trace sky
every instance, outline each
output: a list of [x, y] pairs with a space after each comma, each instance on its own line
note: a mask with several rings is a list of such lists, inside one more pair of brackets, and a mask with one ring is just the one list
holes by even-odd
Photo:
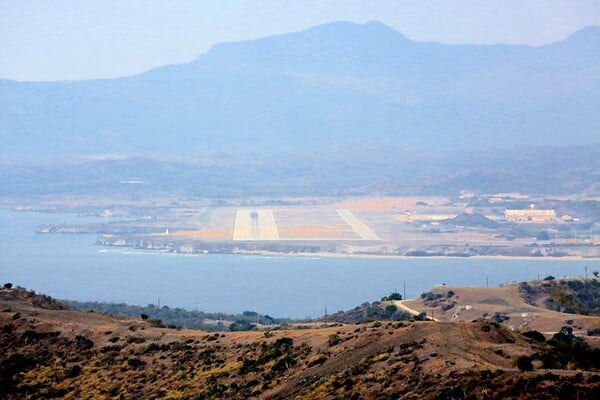
[[158, 66], [188, 62], [220, 42], [247, 40], [281, 33], [297, 31], [328, 22], [344, 20], [358, 23], [379, 20], [416, 41], [435, 41], [450, 44], [484, 44], [501, 43], [539, 45], [557, 41], [587, 26], [600, 26], [600, 0], [580, 1], [536, 0], [444, 1], [416, 0], [412, 1], [344, 0], [317, 1], [309, 0], [169, 1], [147, 0], [71, 0], [0, 0], [0, 78], [27, 81], [72, 80], [119, 77], [136, 74]]

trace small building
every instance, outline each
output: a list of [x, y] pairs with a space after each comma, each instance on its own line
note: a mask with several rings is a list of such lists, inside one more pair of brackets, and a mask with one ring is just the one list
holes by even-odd
[[535, 209], [518, 209], [510, 210], [508, 209], [504, 211], [505, 220], [513, 222], [535, 222], [539, 223], [556, 221], [556, 214], [555, 210], [551, 210]]

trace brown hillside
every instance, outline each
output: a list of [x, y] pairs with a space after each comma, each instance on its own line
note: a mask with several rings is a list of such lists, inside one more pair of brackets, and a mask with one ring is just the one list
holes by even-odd
[[457, 323], [441, 322], [377, 322], [317, 329], [258, 332], [207, 333], [153, 327], [151, 321], [129, 320], [99, 314], [35, 307], [32, 300], [13, 295], [15, 290], [0, 289], [0, 398], [12, 399], [35, 398], [102, 398], [151, 399], [157, 398], [232, 399], [261, 398], [335, 399], [422, 398], [541, 398], [596, 397], [600, 392], [600, 378], [595, 363], [585, 371], [575, 360], [569, 369], [544, 370], [534, 356], [534, 371], [521, 372], [514, 366], [517, 357], [554, 352], [551, 344], [535, 341], [489, 321]]

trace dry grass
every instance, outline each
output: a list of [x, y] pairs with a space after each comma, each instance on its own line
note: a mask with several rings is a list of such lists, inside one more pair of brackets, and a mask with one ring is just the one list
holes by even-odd
[[[151, 327], [148, 321], [123, 319], [95, 313], [39, 309], [24, 301], [2, 301], [0, 305], [0, 344], [5, 351], [0, 357], [0, 365], [10, 358], [8, 384], [0, 388], [0, 393], [6, 399], [59, 397], [70, 398], [192, 398], [229, 399], [261, 398], [271, 399], [389, 398], [446, 398], [456, 388], [466, 388], [475, 394], [487, 389], [501, 398], [538, 398], [548, 392], [554, 400], [560, 398], [563, 384], [568, 384], [569, 392], [584, 395], [600, 389], [600, 380], [589, 373], [575, 375], [576, 371], [559, 370], [549, 377], [546, 370], [532, 371], [527, 377], [530, 381], [525, 392], [514, 389], [522, 375], [514, 367], [515, 357], [549, 349], [547, 344], [538, 343], [491, 323], [380, 322], [355, 325], [340, 325], [314, 329], [245, 332], [212, 333]], [[23, 354], [26, 360], [36, 360], [31, 364], [18, 366], [22, 371], [14, 373], [15, 354]], [[470, 301], [487, 294], [474, 291], [463, 295]], [[43, 336], [55, 332], [59, 335]]]
[[[470, 321], [480, 318], [490, 318], [496, 313], [510, 317], [502, 323], [511, 329], [523, 331], [528, 330], [536, 330], [550, 334], [557, 332], [571, 320], [577, 335], [586, 335], [588, 329], [596, 327], [600, 324], [600, 317], [561, 313], [534, 306], [526, 303], [520, 293], [517, 284], [500, 287], [489, 288], [483, 287], [436, 287], [430, 292], [444, 296], [436, 302], [428, 301], [421, 298], [406, 302], [407, 306], [427, 313], [442, 321]], [[456, 303], [453, 307], [445, 311], [442, 309], [452, 302]], [[450, 291], [456, 294], [450, 298], [445, 295]]]

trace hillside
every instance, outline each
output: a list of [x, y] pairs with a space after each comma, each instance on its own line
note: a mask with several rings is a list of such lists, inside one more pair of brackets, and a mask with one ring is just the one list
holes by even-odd
[[533, 194], [567, 194], [580, 193], [591, 195], [600, 193], [600, 144], [585, 146], [516, 148], [511, 150], [469, 151], [450, 148], [443, 152], [417, 151], [401, 145], [394, 146], [376, 145], [371, 146], [337, 147], [334, 152], [328, 149], [303, 152], [297, 149], [274, 154], [269, 152], [248, 155], [202, 152], [184, 160], [166, 160], [159, 157], [123, 157], [111, 156], [83, 158], [68, 158], [51, 163], [0, 162], [0, 196], [63, 195], [126, 196], [135, 198], [176, 194], [225, 199], [250, 196], [371, 195], [375, 193], [398, 194], [454, 195], [462, 190], [469, 190], [481, 193], [519, 192]]
[[[543, 307], [551, 310], [564, 313], [600, 316], [600, 282], [596, 279], [589, 280], [567, 279], [555, 279], [550, 276], [543, 281], [532, 284], [525, 282], [521, 283], [519, 287], [521, 293], [525, 300], [530, 304]], [[596, 276], [599, 273], [595, 271]]]
[[506, 45], [450, 45], [413, 41], [379, 22], [360, 24], [337, 22], [302, 31], [241, 42], [219, 44], [190, 63], [160, 67], [136, 76], [114, 79], [56, 82], [30, 82], [0, 81], [0, 131], [4, 145], [0, 150], [0, 159], [36, 159], [72, 155], [111, 154], [203, 157], [208, 152], [224, 152], [246, 157], [266, 153], [325, 150], [373, 145], [405, 147], [415, 150], [475, 149], [535, 145], [585, 145], [597, 142], [598, 119], [596, 109], [600, 99], [600, 27], [589, 27], [561, 41], [538, 47]]
[[291, 33], [240, 42], [219, 44], [187, 64], [163, 66], [135, 76], [112, 79], [56, 82], [0, 82], [0, 196], [76, 195], [149, 196], [177, 195], [222, 198], [257, 196], [331, 196], [381, 193], [392, 194], [449, 194], [464, 190], [489, 193], [513, 192], [594, 195], [600, 193], [600, 149], [596, 108], [600, 101], [600, 27], [590, 27], [555, 43], [537, 47], [506, 45], [451, 45], [413, 41], [381, 23], [356, 24], [342, 21]]
[[533, 281], [496, 287], [458, 287], [438, 286], [415, 300], [401, 302], [405, 305], [417, 311], [422, 311], [441, 321], [469, 321], [481, 319], [501, 323], [510, 329], [523, 330], [535, 330], [547, 333], [556, 332], [566, 325], [571, 326], [578, 335], [592, 335], [597, 336], [600, 329], [600, 315], [598, 311], [599, 281], [592, 279], [588, 280], [576, 279], [549, 280]]
[[422, 322], [377, 322], [314, 329], [216, 333], [158, 328], [141, 319], [124, 319], [96, 313], [62, 310], [47, 299], [34, 307], [39, 296], [21, 290], [0, 288], [0, 347], [5, 350], [0, 355], [0, 397], [8, 399], [35, 398], [179, 398], [234, 399], [257, 398], [271, 399], [398, 398], [515, 398], [524, 399], [595, 398], [600, 392], [600, 382], [598, 350], [590, 348], [568, 329], [563, 329], [547, 342], [510, 331], [496, 323], [483, 321], [462, 323]]
[[468, 214], [464, 213], [453, 218], [442, 221], [444, 224], [451, 225], [463, 226], [468, 227], [475, 227], [488, 228], [492, 229], [496, 228], [501, 224], [488, 218], [485, 215], [477, 213]]

